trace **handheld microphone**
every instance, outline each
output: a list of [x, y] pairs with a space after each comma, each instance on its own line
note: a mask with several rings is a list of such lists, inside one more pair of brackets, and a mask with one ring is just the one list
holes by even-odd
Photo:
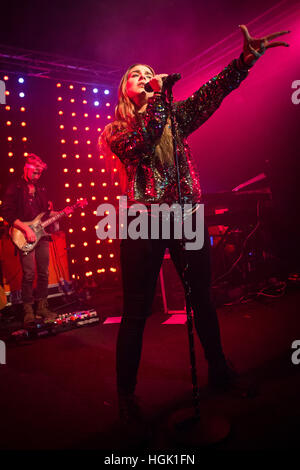
[[[172, 88], [177, 81], [181, 79], [181, 74], [177, 73], [175, 73], [162, 78], [163, 84], [163, 90], [167, 89], [168, 88]], [[145, 91], [148, 92], [152, 92], [154, 91], [149, 83], [146, 83], [144, 87]]]

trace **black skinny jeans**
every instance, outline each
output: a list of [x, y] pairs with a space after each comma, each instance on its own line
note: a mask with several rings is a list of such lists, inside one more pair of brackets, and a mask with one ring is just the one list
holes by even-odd
[[[180, 240], [162, 240], [141, 239], [133, 240], [128, 238], [121, 241], [121, 264], [123, 283], [124, 309], [118, 335], [116, 356], [117, 378], [117, 389], [119, 394], [130, 394], [134, 392], [137, 380], [137, 374], [141, 356], [143, 333], [147, 317], [151, 314], [151, 309], [157, 280], [166, 248], [169, 248], [170, 254], [178, 273], [182, 279], [181, 258], [181, 249]], [[213, 365], [225, 359], [222, 348], [217, 314], [211, 298], [210, 287], [211, 272], [210, 267], [210, 248], [208, 232], [205, 228], [205, 241], [201, 250], [186, 250], [188, 265], [188, 276], [191, 287], [191, 301], [194, 314], [194, 325], [204, 350], [205, 356], [209, 364]]]
[[49, 241], [42, 238], [33, 250], [26, 255], [20, 250], [20, 259], [23, 273], [22, 282], [22, 299], [23, 303], [34, 303], [33, 288], [33, 284], [35, 276], [35, 272], [37, 269], [37, 283], [35, 295], [36, 300], [47, 298], [48, 292], [48, 284], [49, 252]]

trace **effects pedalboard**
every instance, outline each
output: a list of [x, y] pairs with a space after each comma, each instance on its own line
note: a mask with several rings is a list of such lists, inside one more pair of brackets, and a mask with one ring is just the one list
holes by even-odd
[[88, 310], [82, 310], [58, 315], [54, 321], [49, 322], [37, 321], [33, 324], [22, 329], [16, 330], [11, 333], [10, 338], [13, 341], [20, 341], [28, 339], [32, 339], [56, 334], [80, 327], [94, 325], [100, 322], [100, 318], [97, 312], [93, 308]]

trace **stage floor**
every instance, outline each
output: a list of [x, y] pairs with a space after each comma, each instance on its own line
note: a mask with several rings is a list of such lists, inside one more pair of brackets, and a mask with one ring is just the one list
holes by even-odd
[[[106, 322], [107, 318], [121, 316], [122, 297], [119, 291], [102, 289], [89, 301], [97, 310], [101, 318], [100, 324], [69, 331], [55, 336], [31, 341], [24, 345], [7, 347], [6, 365], [0, 365], [1, 387], [0, 395], [1, 421], [0, 449], [92, 449], [115, 452], [126, 449], [125, 439], [114, 431], [117, 417], [117, 400], [115, 388], [115, 345], [119, 323]], [[292, 341], [300, 338], [300, 287], [289, 289], [282, 298], [257, 300], [250, 303], [218, 308], [224, 351], [241, 374], [255, 381], [259, 387], [259, 394], [253, 398], [236, 397], [229, 394], [210, 394], [207, 388], [207, 367], [198, 339], [196, 343], [197, 365], [202, 409], [226, 416], [231, 421], [231, 431], [226, 440], [213, 447], [217, 450], [297, 449], [299, 444], [300, 404], [299, 400], [300, 384], [300, 365], [292, 365]], [[164, 324], [169, 316], [162, 313], [161, 305], [156, 301], [153, 314], [148, 320], [144, 336], [144, 344], [137, 391], [145, 415], [153, 430], [153, 434], [146, 446], [147, 451], [174, 448], [175, 444], [168, 434], [165, 424], [170, 414], [175, 410], [190, 404], [192, 395], [186, 324]]]

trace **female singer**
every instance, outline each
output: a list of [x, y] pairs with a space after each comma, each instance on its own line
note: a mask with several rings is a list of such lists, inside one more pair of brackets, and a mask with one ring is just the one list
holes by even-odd
[[[171, 204], [178, 202], [178, 196], [169, 110], [163, 85], [166, 74], [156, 74], [151, 66], [139, 63], [129, 67], [120, 82], [115, 117], [115, 121], [106, 126], [100, 138], [101, 149], [117, 156], [126, 175], [128, 184], [127, 191], [128, 205], [135, 203], [143, 203], [149, 210], [152, 204]], [[182, 279], [181, 253], [183, 249], [181, 241], [172, 237], [168, 240], [161, 238], [157, 239], [121, 239], [121, 264], [123, 283], [124, 306], [123, 315], [118, 335], [116, 356], [117, 372], [117, 387], [121, 420], [126, 423], [134, 421], [138, 415], [138, 406], [134, 395], [141, 352], [144, 327], [150, 312], [156, 285], [165, 250], [168, 246], [173, 261]], [[279, 46], [289, 46], [284, 42], [269, 42], [270, 40], [287, 33], [288, 31], [279, 32], [260, 38], [252, 38], [243, 24], [240, 28], [244, 37], [244, 48], [238, 59], [234, 59], [217, 75], [203, 85], [188, 99], [175, 103], [176, 129], [182, 202], [193, 204], [194, 214], [201, 200], [201, 192], [199, 180], [186, 138], [204, 123], [217, 109], [228, 94], [238, 87], [247, 76], [249, 69], [268, 48]], [[188, 265], [187, 275], [190, 285], [195, 328], [203, 347], [205, 356], [208, 362], [208, 376], [210, 385], [221, 387], [232, 387], [236, 380], [236, 375], [229, 366], [223, 353], [216, 310], [212, 302], [210, 292], [210, 273], [209, 240], [206, 229], [203, 249], [185, 251]], [[148, 82], [153, 92], [147, 92], [144, 87]]]

